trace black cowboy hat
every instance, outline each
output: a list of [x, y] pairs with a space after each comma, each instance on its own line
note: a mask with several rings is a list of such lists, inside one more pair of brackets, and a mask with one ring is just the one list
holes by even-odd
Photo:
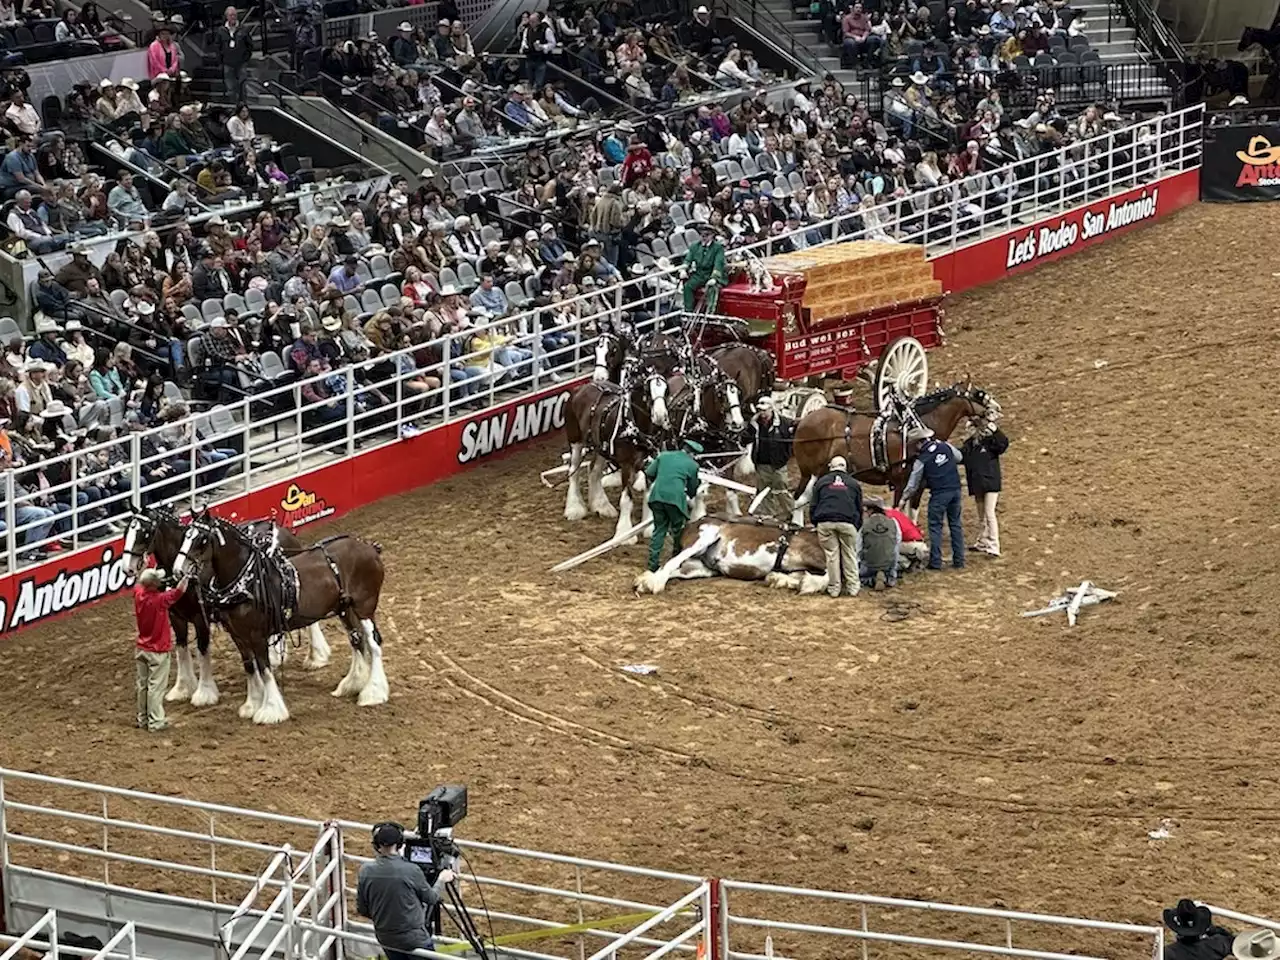
[[1175, 907], [1163, 910], [1163, 922], [1179, 938], [1199, 937], [1208, 931], [1212, 923], [1212, 914], [1209, 908], [1196, 904], [1192, 899], [1180, 899]]

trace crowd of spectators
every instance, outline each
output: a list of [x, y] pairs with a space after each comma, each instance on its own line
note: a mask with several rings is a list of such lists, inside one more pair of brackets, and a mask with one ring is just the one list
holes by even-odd
[[[38, 493], [58, 483], [39, 466], [48, 456], [144, 430], [150, 456], [139, 499], [148, 503], [197, 470], [216, 481], [237, 451], [214, 431], [192, 433], [188, 404], [228, 403], [297, 379], [305, 425], [323, 428], [352, 416], [375, 426], [391, 421], [394, 406], [427, 416], [446, 402], [477, 405], [491, 391], [557, 379], [557, 368], [582, 359], [579, 341], [594, 331], [579, 319], [618, 310], [614, 286], [627, 277], [620, 308], [635, 321], [659, 310], [651, 294], [671, 295], [675, 285], [653, 278], [651, 264], [679, 260], [699, 223], [708, 222], [731, 249], [773, 238], [773, 250], [795, 249], [847, 235], [914, 241], [927, 223], [1005, 216], [1034, 185], [994, 170], [1003, 163], [1040, 157], [1041, 186], [1089, 177], [1100, 161], [1094, 154], [1057, 149], [1120, 126], [1120, 116], [1097, 107], [1063, 116], [1051, 87], [1038, 90], [1034, 111], [1005, 108], [999, 83], [949, 84], [920, 69], [871, 105], [828, 76], [778, 93], [755, 87], [693, 105], [600, 124], [548, 123], [559, 135], [522, 140], [523, 148], [477, 182], [394, 179], [384, 188], [300, 213], [266, 188], [290, 182], [260, 150], [248, 110], [222, 117], [185, 97], [183, 75], [72, 91], [55, 134], [24, 101], [20, 71], [6, 72], [11, 103], [3, 118], [16, 144], [0, 165], [9, 230], [37, 253], [69, 245], [70, 260], [34, 285], [38, 337], [28, 342], [11, 330], [0, 367], [0, 410], [29, 494], [23, 501], [57, 534], [73, 499]], [[635, 61], [661, 37], [702, 56], [714, 50], [701, 11], [684, 24], [640, 32], [606, 21], [611, 9], [572, 20], [581, 40], [609, 51], [621, 86]], [[456, 141], [465, 128], [501, 143], [515, 131], [470, 121], [469, 115], [513, 117], [529, 75], [504, 93], [477, 58], [478, 77], [463, 79], [454, 101], [432, 101], [428, 125]], [[402, 68], [396, 89], [439, 89], [440, 73], [403, 67], [410, 37], [374, 59], [367, 83], [380, 87]], [[88, 143], [106, 128], [112, 152], [169, 187], [161, 200], [123, 166], [107, 181], [84, 167]], [[261, 212], [199, 217], [210, 205], [249, 195], [266, 197]], [[77, 239], [127, 229], [102, 265], [95, 265]], [[730, 40], [715, 56], [748, 72], [753, 61]], [[916, 213], [902, 200], [939, 187], [945, 200]], [[85, 488], [73, 498], [87, 511], [110, 490]], [[442, 21], [440, 47], [470, 43]], [[556, 104], [563, 91], [547, 82], [540, 99]], [[565, 12], [552, 10], [549, 30], [563, 30]], [[101, 508], [100, 523], [114, 524], [121, 510]]]

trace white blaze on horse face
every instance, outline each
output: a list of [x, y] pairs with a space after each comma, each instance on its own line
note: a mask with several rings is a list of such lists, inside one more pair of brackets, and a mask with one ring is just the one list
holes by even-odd
[[140, 518], [134, 517], [130, 521], [125, 534], [124, 551], [121, 560], [122, 567], [128, 575], [135, 577], [141, 572], [143, 558], [137, 547], [139, 535]]
[[194, 522], [186, 530], [177, 556], [174, 563], [173, 575], [181, 576], [186, 574], [191, 563], [195, 547], [195, 541], [199, 535], [197, 526]]
[[741, 429], [744, 425], [744, 420], [741, 408], [740, 395], [737, 385], [731, 382], [726, 385], [726, 400], [728, 407], [728, 425], [734, 429]]
[[651, 405], [651, 418], [656, 426], [663, 428], [669, 427], [669, 420], [666, 402], [667, 386], [665, 378], [658, 376], [653, 376], [649, 382], [649, 390]]
[[608, 373], [607, 360], [609, 345], [607, 340], [602, 336], [597, 338], [594, 349], [594, 368], [592, 378], [593, 382], [602, 382], [608, 380]]

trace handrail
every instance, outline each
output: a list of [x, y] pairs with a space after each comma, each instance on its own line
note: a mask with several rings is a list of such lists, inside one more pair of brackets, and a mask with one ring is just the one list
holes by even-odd
[[1150, 52], [1163, 59], [1175, 61], [1184, 67], [1191, 59], [1182, 43], [1158, 14], [1148, 0], [1113, 0], [1120, 8], [1125, 18], [1134, 28], [1136, 37], [1147, 47]]
[[[566, 319], [544, 330], [544, 308], [529, 310], [434, 341], [375, 357], [335, 372], [254, 393], [227, 408], [234, 424], [225, 435], [242, 437], [243, 456], [222, 462], [243, 473], [223, 479], [212, 476], [221, 466], [198, 463], [199, 432], [165, 456], [182, 456], [188, 465], [180, 476], [159, 480], [160, 489], [177, 484], [165, 501], [191, 505], [199, 495], [216, 499], [238, 496], [279, 480], [267, 472], [287, 465], [295, 475], [305, 471], [303, 460], [309, 450], [354, 450], [357, 439], [372, 437], [374, 443], [394, 442], [402, 425], [412, 424], [429, 404], [440, 424], [473, 416], [459, 405], [476, 398], [491, 409], [549, 389], [552, 372], [569, 381], [584, 375], [582, 351], [593, 342], [597, 324], [624, 310], [642, 309], [653, 318], [678, 317], [678, 266], [651, 268], [647, 276], [565, 299], [557, 308]], [[1197, 105], [972, 177], [903, 198], [890, 198], [877, 207], [879, 224], [906, 242], [921, 242], [929, 253], [947, 252], [983, 239], [985, 226], [1013, 229], [1018, 205], [1030, 200], [1034, 217], [1041, 219], [1085, 202], [1090, 191], [1151, 183], [1198, 164], [1202, 107]], [[765, 257], [790, 237], [805, 237], [807, 246], [856, 239], [867, 234], [859, 210], [852, 210], [744, 248]], [[307, 402], [303, 389], [340, 377], [348, 414], [340, 420], [314, 424], [309, 419], [326, 401]], [[19, 541], [16, 535], [40, 526], [39, 520], [16, 527], [13, 522], [13, 471], [5, 473], [7, 515], [5, 541], [12, 571], [27, 563], [26, 551], [40, 544]], [[468, 346], [474, 336], [509, 332], [516, 345], [533, 350], [533, 359], [496, 367], [484, 340]], [[209, 422], [204, 414], [130, 436], [129, 461], [136, 493], [140, 488], [143, 439]], [[371, 412], [352, 413], [353, 397], [373, 388], [383, 390], [391, 400], [395, 423], [370, 423]], [[406, 395], [405, 382], [421, 374], [439, 374], [443, 385], [427, 394]], [[111, 441], [42, 462], [46, 466], [114, 448], [122, 441]], [[412, 354], [426, 348], [447, 359], [419, 371]], [[568, 336], [575, 346], [551, 348], [542, 343], [543, 332]], [[389, 368], [393, 371], [375, 383], [356, 383], [355, 374]], [[293, 434], [266, 441], [260, 431], [291, 425]], [[73, 475], [51, 492], [74, 490], [83, 478]], [[98, 523], [77, 524], [73, 507], [72, 536], [96, 527]], [[988, 211], [980, 220], [965, 211], [974, 207]], [[400, 371], [401, 357], [411, 360], [409, 373]], [[455, 384], [454, 372], [473, 370]]]
[[[735, 10], [746, 12], [742, 18], [750, 27], [759, 32], [762, 23], [765, 30], [772, 32], [772, 36], [760, 34], [766, 42], [771, 42], [801, 68], [798, 72], [803, 74], [806, 70], [819, 78], [829, 71], [804, 43], [798, 44], [795, 34], [781, 22], [769, 8], [763, 6], [759, 0], [723, 0], [727, 11], [732, 15]], [[778, 47], [778, 42], [784, 39], [788, 45], [784, 48]]]

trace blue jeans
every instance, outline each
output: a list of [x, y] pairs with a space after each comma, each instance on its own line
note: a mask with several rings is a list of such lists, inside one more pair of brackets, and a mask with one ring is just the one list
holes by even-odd
[[533, 356], [533, 351], [522, 348], [511, 346], [501, 346], [493, 348], [493, 357], [502, 366], [506, 368], [499, 382], [511, 380], [527, 375], [529, 362]]
[[942, 569], [942, 541], [944, 516], [949, 527], [952, 555], [952, 563], [955, 568], [965, 567], [965, 546], [961, 522], [961, 490], [957, 488], [951, 490], [937, 491], [930, 491], [927, 512], [930, 547], [929, 569]]
[[[54, 511], [43, 507], [31, 506], [15, 506], [14, 510], [15, 526], [20, 529], [29, 523], [38, 524], [19, 534], [24, 543], [38, 542], [47, 538], [53, 525]], [[4, 520], [0, 518], [0, 534], [7, 530]]]
[[174, 338], [169, 341], [168, 346], [169, 357], [174, 368], [175, 373], [181, 368], [185, 366], [185, 355], [183, 342], [178, 338]]
[[[200, 464], [206, 467], [220, 463], [236, 455], [236, 450], [229, 448], [216, 448], [214, 449], [201, 451], [199, 455]], [[228, 472], [230, 465], [204, 470], [201, 474], [201, 484], [217, 483], [223, 480]]]
[[451, 383], [457, 386], [457, 394], [464, 398], [470, 397], [482, 387], [482, 380], [486, 374], [483, 368], [476, 366], [466, 366], [464, 367], [449, 367], [449, 375]]

